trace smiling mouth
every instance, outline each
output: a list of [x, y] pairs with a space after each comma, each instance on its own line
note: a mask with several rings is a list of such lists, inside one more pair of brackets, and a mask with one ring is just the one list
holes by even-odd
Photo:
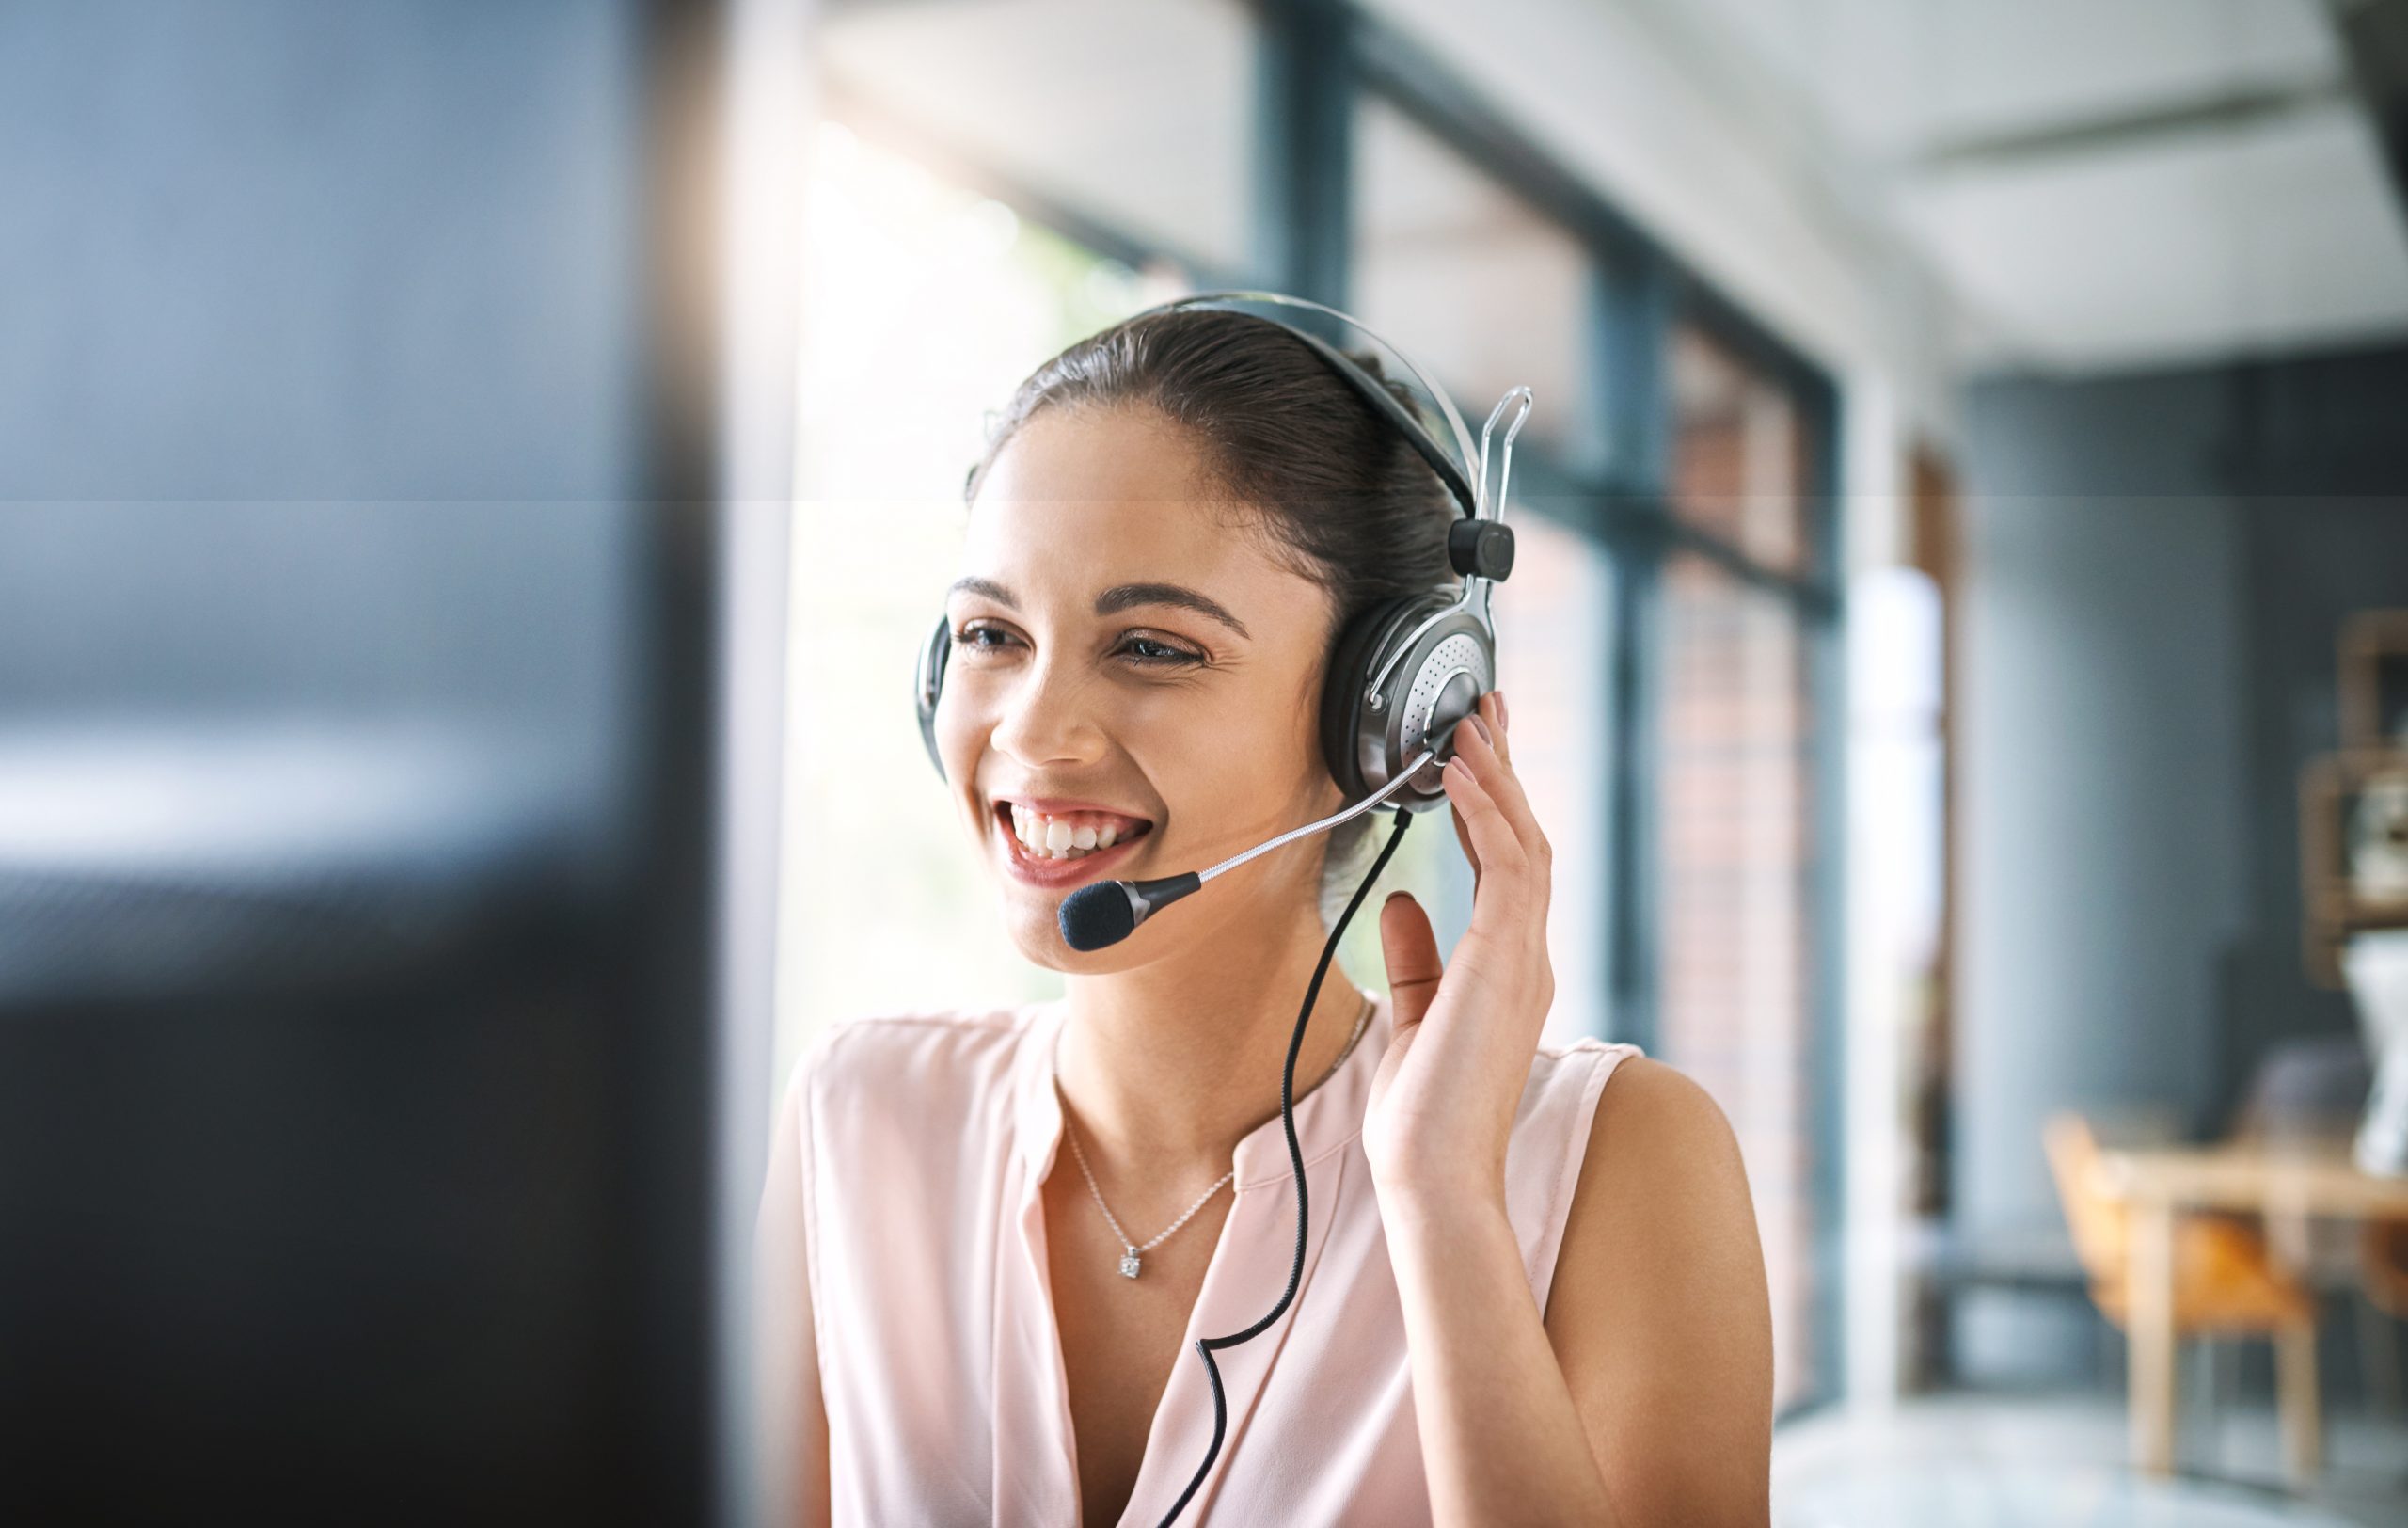
[[996, 803], [992, 812], [1018, 860], [1033, 867], [1054, 868], [1123, 849], [1151, 833], [1153, 824], [1148, 820], [1103, 812], [1082, 811], [1057, 815], [1037, 812], [1008, 801]]

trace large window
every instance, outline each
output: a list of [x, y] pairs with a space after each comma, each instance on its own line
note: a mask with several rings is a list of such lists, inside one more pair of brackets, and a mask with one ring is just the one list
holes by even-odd
[[1819, 875], [1832, 848], [1821, 842], [1815, 742], [1823, 725], [1814, 685], [1814, 645], [1828, 630], [1806, 586], [1790, 581], [1816, 565], [1818, 508], [1811, 489], [1815, 448], [1807, 410], [1791, 387], [1703, 327], [1675, 328], [1668, 356], [1671, 418], [1670, 507], [1679, 526], [1706, 539], [1664, 560], [1661, 578], [1658, 915], [1660, 975], [1656, 1052], [1707, 1088], [1733, 1122], [1748, 1167], [1774, 1312], [1777, 1405], [1785, 1407], [1828, 1391], [1838, 1377], [1819, 1370], [1835, 1345], [1817, 1341], [1840, 1207], [1830, 1196], [1838, 1127], [1819, 1085], [1832, 1036], [1819, 1003]]
[[1810, 875], [1817, 854], [1809, 750], [1814, 722], [1799, 619], [1786, 602], [1738, 581], [1717, 565], [1694, 555], [1674, 557], [1664, 570], [1664, 705], [1660, 777], [1661, 985], [1656, 1054], [1704, 1086], [1733, 1122], [1748, 1169], [1775, 1315], [1777, 1404], [1787, 1404], [1815, 1388], [1810, 1333], [1817, 1212], [1811, 1188], [1818, 1148], [1811, 1084], [1818, 1041], [1812, 1002]]

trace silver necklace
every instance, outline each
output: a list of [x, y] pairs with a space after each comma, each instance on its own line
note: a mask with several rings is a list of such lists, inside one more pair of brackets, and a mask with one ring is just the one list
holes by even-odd
[[[1063, 1116], [1063, 1129], [1090, 1194], [1124, 1249], [1118, 1263], [1118, 1271], [1124, 1278], [1135, 1280], [1142, 1270], [1142, 1254], [1149, 1252], [1184, 1225], [1234, 1177], [1235, 1166], [1211, 1186], [1189, 1207], [1157, 1235], [1141, 1245], [1133, 1243], [1104, 1200], [1066, 1110]], [[1364, 1032], [1374, 1005], [1369, 994], [1360, 994], [1365, 1000], [1348, 1042], [1319, 1079], [1305, 1090], [1307, 1095], [1328, 1080], [1352, 1052]]]

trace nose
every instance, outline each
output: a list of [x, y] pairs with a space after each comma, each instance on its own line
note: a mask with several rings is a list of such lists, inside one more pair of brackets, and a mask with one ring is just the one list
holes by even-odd
[[1073, 765], [1094, 761], [1103, 751], [1103, 737], [1088, 714], [1095, 676], [1079, 665], [1074, 657], [1063, 656], [1034, 661], [998, 694], [994, 724], [990, 734], [990, 745], [1025, 767]]

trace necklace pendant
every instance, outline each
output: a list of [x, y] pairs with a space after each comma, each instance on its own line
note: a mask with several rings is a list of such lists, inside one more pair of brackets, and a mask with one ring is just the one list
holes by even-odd
[[1123, 1277], [1133, 1280], [1138, 1277], [1141, 1270], [1141, 1262], [1138, 1254], [1134, 1250], [1125, 1251], [1118, 1265], [1118, 1270]]

